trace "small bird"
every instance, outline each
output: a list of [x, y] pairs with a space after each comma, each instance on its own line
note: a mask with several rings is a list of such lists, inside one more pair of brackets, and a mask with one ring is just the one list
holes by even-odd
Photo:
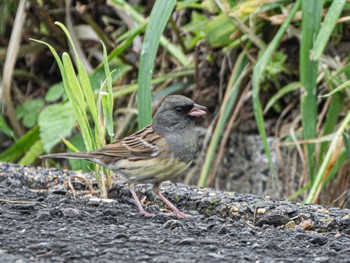
[[197, 139], [197, 135], [194, 130], [195, 120], [206, 113], [206, 107], [196, 104], [189, 98], [179, 95], [171, 95], [166, 97], [154, 115], [152, 124], [137, 132], [129, 136], [106, 145], [99, 149], [90, 152], [72, 153], [62, 153], [42, 155], [40, 158], [66, 158], [83, 159], [96, 163], [109, 169], [115, 171], [127, 179], [129, 188], [141, 214], [147, 217], [151, 217], [155, 215], [145, 211], [135, 191], [135, 183], [153, 183], [153, 192], [165, 203], [172, 209], [173, 214], [179, 218], [185, 218], [189, 216], [181, 212], [167, 199], [160, 192], [159, 186], [161, 182], [177, 177], [187, 170], [196, 156], [198, 146]]

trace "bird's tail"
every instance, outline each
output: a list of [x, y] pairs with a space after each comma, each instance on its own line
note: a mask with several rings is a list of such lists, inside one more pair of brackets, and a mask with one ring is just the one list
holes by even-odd
[[93, 158], [92, 154], [88, 153], [81, 152], [79, 153], [59, 153], [51, 154], [41, 155], [39, 158], [43, 159], [52, 158], [72, 159], [81, 159], [90, 160]]

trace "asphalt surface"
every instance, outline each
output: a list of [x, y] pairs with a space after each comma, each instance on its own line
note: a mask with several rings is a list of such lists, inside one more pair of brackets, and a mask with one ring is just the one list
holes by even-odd
[[[183, 211], [192, 215], [187, 219], [178, 219], [163, 215], [167, 208], [151, 194], [151, 185], [139, 186], [138, 193], [148, 210], [158, 214], [153, 218], [146, 218], [140, 215], [124, 183], [120, 180], [111, 191], [109, 200], [101, 200], [91, 197], [80, 179], [73, 182], [76, 190], [76, 199], [67, 185], [68, 177], [77, 175], [72, 172], [20, 166], [7, 163], [0, 163], [0, 262], [350, 262], [350, 210], [311, 205], [305, 206], [258, 196], [232, 193], [181, 185], [164, 184], [161, 188], [163, 193]], [[93, 176], [86, 174], [80, 175], [92, 180]]]

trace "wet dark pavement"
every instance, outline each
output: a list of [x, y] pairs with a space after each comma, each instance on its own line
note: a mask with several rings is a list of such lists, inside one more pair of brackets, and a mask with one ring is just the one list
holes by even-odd
[[67, 178], [76, 173], [42, 168], [24, 167], [6, 163], [0, 163], [0, 262], [196, 262], [350, 262], [350, 210], [311, 205], [306, 206], [259, 196], [230, 193], [208, 189], [202, 189], [192, 186], [165, 184], [161, 187], [163, 193], [183, 211], [192, 215], [191, 218], [179, 220], [162, 214], [165, 210], [164, 205], [151, 194], [151, 185], [143, 185], [138, 188], [138, 194], [144, 201], [147, 210], [158, 214], [153, 218], [146, 218], [140, 215], [124, 183], [119, 180], [110, 194], [111, 200], [101, 200], [89, 197], [86, 190], [82, 195], [83, 186], [76, 182], [77, 197], [74, 199], [67, 185]]

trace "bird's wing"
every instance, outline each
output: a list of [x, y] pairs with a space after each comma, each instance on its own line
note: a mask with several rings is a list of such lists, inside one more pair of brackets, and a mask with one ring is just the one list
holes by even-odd
[[118, 140], [101, 148], [93, 153], [109, 156], [124, 158], [132, 157], [136, 156], [141, 157], [153, 157], [158, 155], [160, 149], [164, 144], [164, 138], [163, 138], [153, 130], [151, 125], [131, 135], [120, 140]]

